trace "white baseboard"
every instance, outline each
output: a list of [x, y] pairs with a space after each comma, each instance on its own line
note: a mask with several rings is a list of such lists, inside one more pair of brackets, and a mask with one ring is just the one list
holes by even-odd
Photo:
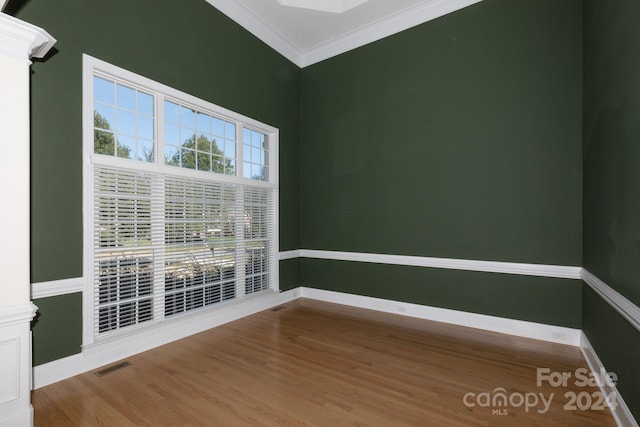
[[[599, 382], [600, 389], [604, 396], [615, 396], [615, 405], [610, 405], [610, 409], [618, 426], [621, 427], [639, 427], [630, 410], [615, 386], [610, 384]], [[600, 374], [608, 372], [599, 358], [591, 344], [583, 332], [581, 339], [581, 349], [584, 356], [591, 371], [596, 379], [601, 379]]]
[[581, 331], [577, 329], [550, 325], [453, 310], [364, 296], [323, 290], [307, 287], [301, 287], [301, 297], [391, 313], [398, 314], [411, 317], [485, 330], [516, 336], [576, 346], [580, 346], [581, 340]]
[[241, 301], [228, 303], [213, 312], [205, 312], [166, 323], [150, 330], [146, 328], [143, 333], [113, 339], [84, 348], [81, 353], [34, 367], [34, 385], [35, 389], [78, 375], [156, 347], [259, 312], [298, 298], [301, 294], [297, 288], [286, 292], [258, 296]]

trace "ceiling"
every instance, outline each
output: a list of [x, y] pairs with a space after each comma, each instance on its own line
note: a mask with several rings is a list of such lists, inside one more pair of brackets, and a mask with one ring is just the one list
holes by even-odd
[[476, 3], [482, 0], [205, 0], [228, 16], [281, 54], [300, 67], [305, 67], [444, 15]]

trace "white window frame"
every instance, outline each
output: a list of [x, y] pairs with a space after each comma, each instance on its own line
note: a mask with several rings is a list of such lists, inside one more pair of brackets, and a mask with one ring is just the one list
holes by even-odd
[[[157, 173], [165, 172], [170, 175], [188, 178], [203, 179], [225, 183], [249, 185], [255, 187], [272, 189], [275, 199], [271, 214], [274, 221], [275, 238], [269, 256], [273, 265], [270, 273], [275, 281], [273, 292], [279, 292], [278, 261], [279, 222], [278, 215], [278, 154], [279, 130], [251, 118], [208, 102], [88, 55], [83, 54], [83, 230], [83, 348], [89, 348], [102, 343], [102, 339], [96, 339], [94, 325], [95, 321], [94, 234], [94, 166], [99, 165], [122, 167], [142, 171]], [[155, 132], [154, 163], [94, 154], [94, 94], [93, 81], [96, 74], [110, 76], [115, 80], [153, 94], [155, 102], [154, 106], [156, 118], [154, 122]], [[225, 120], [236, 123], [236, 167], [234, 176], [164, 165], [164, 143], [164, 127], [162, 118], [165, 99], [176, 100], [195, 109], [212, 113]], [[243, 156], [242, 141], [243, 127], [266, 134], [269, 140], [268, 161], [269, 172], [266, 181], [247, 179], [242, 177]], [[145, 332], [145, 325], [118, 333], [117, 337], [125, 337]], [[212, 310], [228, 303], [220, 303], [213, 306]], [[158, 322], [152, 322], [151, 327], [158, 328]], [[237, 284], [244, 277], [236, 277]], [[169, 318], [162, 321], [169, 323], [173, 320]], [[260, 298], [264, 295], [258, 294], [254, 298]], [[182, 318], [191, 314], [187, 313]]]

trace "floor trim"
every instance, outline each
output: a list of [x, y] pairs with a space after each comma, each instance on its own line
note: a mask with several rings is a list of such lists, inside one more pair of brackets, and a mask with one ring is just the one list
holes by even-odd
[[[619, 427], [639, 427], [626, 403], [615, 386], [602, 381], [598, 381], [601, 393], [605, 396], [615, 396], [616, 405], [608, 405], [616, 422]], [[583, 354], [595, 379], [600, 379], [602, 374], [607, 374], [607, 371], [591, 344], [584, 333], [582, 333], [580, 346]]]
[[324, 290], [308, 287], [301, 287], [301, 293], [302, 297], [361, 308], [402, 315], [417, 318], [484, 330], [522, 337], [575, 346], [579, 346], [581, 342], [581, 330], [532, 322], [492, 316], [396, 301]]

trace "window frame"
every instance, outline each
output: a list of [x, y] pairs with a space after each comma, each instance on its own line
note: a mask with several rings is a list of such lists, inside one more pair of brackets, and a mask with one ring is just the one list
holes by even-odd
[[[273, 223], [274, 240], [271, 245], [270, 259], [273, 260], [269, 273], [273, 275], [274, 284], [272, 289], [275, 293], [279, 292], [278, 262], [279, 242], [279, 231], [278, 204], [279, 194], [278, 171], [278, 156], [279, 130], [274, 127], [124, 69], [83, 53], [83, 96], [82, 100], [83, 148], [83, 276], [84, 280], [83, 299], [83, 349], [103, 342], [102, 338], [96, 338], [95, 329], [95, 305], [94, 196], [94, 167], [99, 166], [121, 168], [144, 172], [222, 183], [232, 184], [272, 190], [274, 201], [270, 213]], [[118, 82], [153, 95], [155, 116], [154, 125], [154, 163], [149, 163], [134, 159], [122, 158], [94, 153], [94, 76], [103, 76], [113, 81]], [[164, 164], [164, 106], [165, 100], [178, 103], [233, 123], [236, 127], [236, 140], [235, 175], [229, 175], [208, 171], [197, 170]], [[243, 178], [243, 133], [244, 128], [265, 134], [268, 139], [268, 172], [266, 180], [260, 180]], [[150, 328], [143, 324], [118, 332], [117, 337], [133, 335]], [[156, 327], [164, 322], [169, 323], [174, 319], [163, 317], [161, 321], [151, 322], [151, 327]], [[180, 317], [189, 316], [188, 312]], [[112, 338], [108, 334], [105, 340]], [[236, 277], [237, 282], [242, 278]]]

